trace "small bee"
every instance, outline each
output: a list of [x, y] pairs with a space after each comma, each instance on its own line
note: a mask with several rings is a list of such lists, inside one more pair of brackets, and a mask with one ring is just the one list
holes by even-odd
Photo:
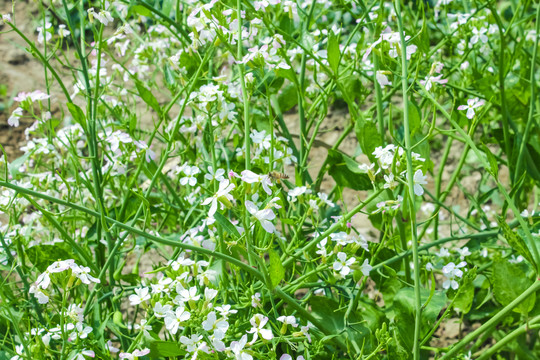
[[281, 173], [274, 171], [272, 171], [268, 173], [268, 177], [279, 184], [281, 180], [290, 178], [289, 177], [289, 176], [283, 173]]

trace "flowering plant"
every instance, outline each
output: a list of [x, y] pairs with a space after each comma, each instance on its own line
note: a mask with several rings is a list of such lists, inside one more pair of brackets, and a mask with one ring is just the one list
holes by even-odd
[[[281, 359], [441, 359], [540, 356], [537, 339], [540, 314], [537, 297], [540, 286], [539, 222], [540, 144], [537, 116], [540, 8], [537, 4], [473, 3], [458, 0], [425, 3], [267, 0], [257, 1], [75, 1], [40, 1], [32, 21], [17, 6], [0, 16], [1, 36], [15, 36], [43, 66], [44, 88], [20, 90], [5, 121], [10, 130], [25, 132], [20, 155], [4, 152], [0, 160], [0, 293], [1, 359]], [[459, 338], [443, 339], [450, 320], [460, 319]]]

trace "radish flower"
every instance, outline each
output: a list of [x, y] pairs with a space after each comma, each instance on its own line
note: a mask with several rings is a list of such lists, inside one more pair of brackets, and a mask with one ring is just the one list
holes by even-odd
[[467, 114], [466, 115], [468, 119], [472, 119], [475, 115], [475, 109], [479, 107], [484, 105], [484, 100], [480, 100], [479, 98], [475, 98], [471, 99], [467, 99], [467, 105], [460, 105], [457, 110], [467, 110]]

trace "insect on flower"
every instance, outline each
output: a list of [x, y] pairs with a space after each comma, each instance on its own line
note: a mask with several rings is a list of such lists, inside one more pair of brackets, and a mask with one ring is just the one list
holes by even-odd
[[274, 171], [272, 171], [268, 173], [268, 177], [273, 181], [274, 181], [279, 184], [281, 180], [288, 179], [289, 177], [289, 176], [283, 173], [278, 172]]

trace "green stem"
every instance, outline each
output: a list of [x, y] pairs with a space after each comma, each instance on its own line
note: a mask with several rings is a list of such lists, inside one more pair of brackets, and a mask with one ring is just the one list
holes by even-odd
[[[304, 253], [308, 251], [314, 247], [323, 239], [327, 237], [334, 232], [342, 227], [345, 223], [366, 206], [378, 196], [379, 196], [382, 190], [378, 190], [368, 197], [365, 201], [358, 205], [349, 212], [343, 216], [341, 220], [333, 225], [320, 235], [316, 238], [311, 241], [306, 245], [302, 248], [296, 251], [292, 256], [288, 258], [282, 263], [285, 268], [293, 262]], [[0, 185], [2, 185], [1, 181]]]
[[[245, 80], [245, 70], [244, 65], [242, 62], [243, 57], [242, 40], [242, 23], [241, 8], [242, 2], [241, 0], [237, 0], [238, 37], [237, 40], [237, 57], [239, 74], [242, 90], [243, 109], [244, 131], [245, 168], [245, 170], [249, 170], [251, 165], [250, 160], [250, 125], [249, 102]], [[246, 247], [248, 254], [250, 264], [253, 265], [254, 263], [251, 250], [252, 246], [251, 242], [252, 238], [249, 231], [246, 231]], [[246, 229], [250, 229], [250, 214], [246, 211], [243, 221]], [[244, 204], [249, 200], [249, 196], [248, 192], [245, 192], [244, 197]]]
[[[537, 100], [535, 96], [536, 85], [535, 76], [535, 64], [537, 56], [538, 48], [538, 44], [539, 40], [537, 35], [536, 37], [535, 44], [532, 57], [530, 79], [530, 104], [529, 113], [526, 126], [521, 140], [516, 167], [514, 175], [514, 183], [519, 179], [524, 158], [526, 152], [525, 148], [527, 144], [529, 135], [533, 122], [533, 117], [535, 109], [535, 101]], [[540, 4], [537, 4], [536, 21], [536, 34], [540, 34]], [[510, 156], [507, 157], [510, 159]]]
[[477, 329], [466, 336], [452, 347], [440, 360], [444, 360], [455, 359], [457, 354], [469, 343], [478, 337], [482, 333], [498, 323], [508, 314], [516, 307], [524, 301], [531, 295], [535, 293], [540, 289], [540, 280], [538, 280], [532, 285], [524, 292], [489, 320]]
[[[537, 275], [540, 271], [540, 254], [537, 247], [536, 242], [532, 235], [528, 225], [520, 214], [520, 212], [504, 187], [499, 180], [497, 175], [491, 169], [491, 167], [487, 159], [486, 159], [470, 137], [448, 113], [434, 98], [429, 91], [426, 90], [425, 87], [418, 83], [417, 85], [423, 90], [425, 96], [433, 102], [433, 103], [451, 124], [455, 130], [462, 136], [464, 142], [472, 149], [484, 168], [493, 178], [500, 192], [503, 196], [511, 209], [515, 217], [519, 223], [526, 236], [533, 253], [535, 262], [535, 268]], [[504, 219], [505, 214], [502, 214]]]
[[[252, 267], [233, 257], [214, 251], [204, 248], [179, 242], [176, 240], [168, 239], [146, 233], [142, 230], [138, 229], [106, 216], [104, 216], [105, 220], [109, 223], [121, 229], [161, 244], [177, 247], [210, 256], [214, 256], [235, 265], [258, 278], [264, 282], [265, 278], [259, 271]], [[45, 200], [77, 210], [97, 218], [102, 218], [100, 213], [82, 206], [75, 204], [50, 196], [21, 187], [4, 181], [0, 181], [0, 185], [19, 192], [28, 195]]]
[[416, 221], [415, 199], [413, 175], [413, 166], [411, 152], [412, 143], [411, 145], [410, 129], [408, 109], [408, 82], [407, 59], [407, 52], [401, 15], [401, 7], [400, 0], [395, 0], [395, 7], [398, 23], [398, 29], [400, 34], [401, 52], [402, 77], [401, 81], [402, 85], [403, 98], [404, 132], [407, 162], [407, 172], [408, 188], [410, 203], [410, 215], [414, 271], [415, 315], [415, 320], [413, 350], [413, 354], [414, 360], [420, 359], [420, 349], [419, 342], [421, 327], [421, 316], [422, 308], [421, 299], [420, 264], [418, 254], [418, 243]]
[[537, 329], [539, 326], [538, 322], [540, 321], [540, 316], [536, 316], [513, 331], [502, 338], [502, 339], [498, 340], [496, 344], [487, 350], [483, 350], [483, 352], [481, 356], [476, 359], [479, 360], [485, 360], [489, 359], [509, 342], [516, 338], [518, 336], [525, 333], [531, 329]]

